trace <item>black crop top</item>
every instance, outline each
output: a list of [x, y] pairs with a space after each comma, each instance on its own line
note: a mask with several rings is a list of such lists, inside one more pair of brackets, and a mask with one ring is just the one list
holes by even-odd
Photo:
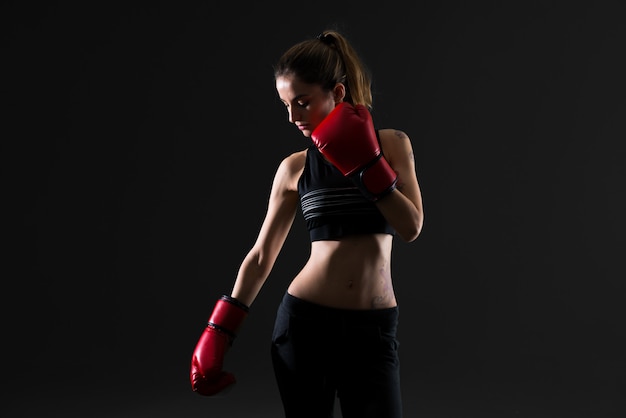
[[298, 182], [298, 190], [300, 198], [302, 212], [309, 232], [311, 241], [326, 240], [334, 240], [347, 235], [370, 233], [383, 233], [393, 235], [395, 232], [382, 215], [374, 203], [366, 199], [350, 179], [346, 177], [334, 166], [325, 159], [314, 144], [308, 148], [304, 170]]

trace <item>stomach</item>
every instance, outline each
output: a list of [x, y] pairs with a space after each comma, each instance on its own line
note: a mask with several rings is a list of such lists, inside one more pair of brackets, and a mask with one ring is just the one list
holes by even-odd
[[391, 275], [392, 236], [385, 234], [365, 234], [346, 237], [332, 241], [315, 241], [311, 243], [311, 253], [305, 265], [292, 281], [287, 292], [296, 297], [325, 306], [346, 309], [383, 309], [397, 306]]

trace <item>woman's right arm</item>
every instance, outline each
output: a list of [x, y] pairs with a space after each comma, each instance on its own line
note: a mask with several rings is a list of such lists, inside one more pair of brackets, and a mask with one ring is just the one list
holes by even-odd
[[270, 273], [287, 237], [294, 220], [299, 202], [299, 198], [297, 190], [297, 180], [303, 166], [303, 153], [295, 153], [284, 159], [279, 166], [274, 177], [269, 199], [267, 211], [258, 236], [253, 246], [245, 257], [238, 271], [231, 296], [248, 306], [253, 303]]
[[297, 188], [293, 187], [298, 160], [293, 154], [283, 160], [276, 172], [270, 194], [268, 209], [256, 242], [241, 264], [230, 299], [226, 294], [217, 301], [209, 320], [195, 347], [192, 357], [190, 372], [190, 379], [193, 390], [201, 395], [212, 396], [220, 393], [236, 381], [232, 373], [223, 371], [223, 360], [248, 312], [248, 308], [253, 302], [270, 272], [285, 241], [294, 219], [298, 202]]

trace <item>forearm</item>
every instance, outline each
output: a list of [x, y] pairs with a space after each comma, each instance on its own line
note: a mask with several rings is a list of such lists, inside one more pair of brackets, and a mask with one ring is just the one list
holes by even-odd
[[411, 242], [415, 240], [421, 232], [424, 216], [421, 206], [418, 207], [398, 190], [395, 190], [375, 203], [377, 207], [390, 224], [404, 241]]
[[231, 296], [250, 307], [259, 293], [269, 274], [269, 269], [261, 263], [257, 252], [253, 250], [246, 256], [239, 269], [232, 291]]

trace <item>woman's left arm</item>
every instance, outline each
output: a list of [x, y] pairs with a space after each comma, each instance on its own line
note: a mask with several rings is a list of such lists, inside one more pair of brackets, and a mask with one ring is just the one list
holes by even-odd
[[407, 134], [400, 130], [388, 129], [383, 129], [379, 131], [384, 156], [398, 176], [395, 190], [376, 202], [377, 206], [383, 215], [395, 230], [400, 238], [407, 242], [412, 242], [418, 237], [422, 229], [424, 218], [421, 193], [417, 177], [414, 154], [411, 141]]

